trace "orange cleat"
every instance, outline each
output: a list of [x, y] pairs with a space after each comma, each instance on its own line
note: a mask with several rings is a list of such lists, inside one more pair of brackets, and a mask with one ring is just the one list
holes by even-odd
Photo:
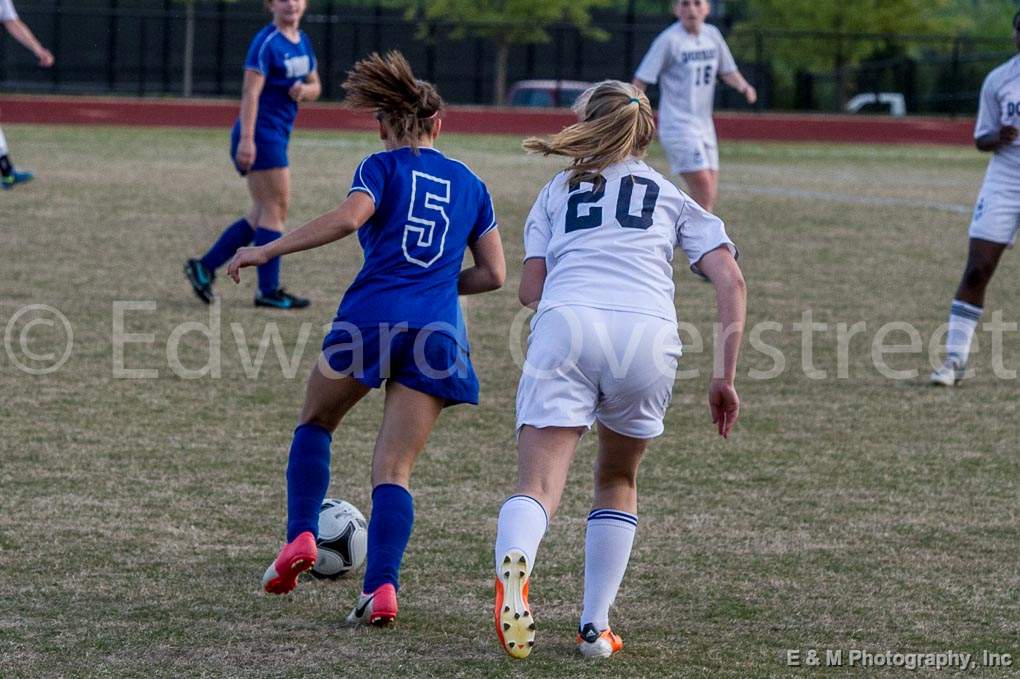
[[315, 536], [309, 531], [305, 531], [283, 547], [275, 560], [267, 569], [262, 580], [263, 587], [266, 592], [272, 594], [285, 594], [294, 590], [297, 585], [298, 576], [303, 572], [313, 567], [317, 558], [317, 550]]
[[623, 648], [622, 638], [609, 628], [601, 631], [597, 630], [593, 624], [589, 623], [581, 628], [577, 636], [577, 649], [583, 657], [594, 658], [609, 657], [618, 652]]
[[396, 591], [394, 585], [386, 582], [371, 593], [362, 593], [355, 607], [347, 617], [346, 622], [351, 625], [371, 624], [378, 626], [383, 626], [388, 624], [396, 618], [398, 610]]
[[511, 549], [503, 558], [499, 567], [499, 574], [495, 582], [495, 598], [494, 615], [497, 634], [502, 646], [510, 656], [520, 659], [528, 657], [535, 643], [535, 635], [536, 625], [528, 604], [528, 595], [531, 567], [521, 550]]

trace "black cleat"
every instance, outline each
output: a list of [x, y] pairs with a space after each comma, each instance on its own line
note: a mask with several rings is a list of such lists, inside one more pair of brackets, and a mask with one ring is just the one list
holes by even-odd
[[207, 304], [211, 304], [216, 295], [212, 285], [215, 279], [215, 274], [211, 271], [198, 259], [188, 259], [184, 267], [184, 272], [196, 296], [202, 301]]
[[290, 294], [282, 288], [279, 288], [275, 291], [267, 295], [262, 294], [261, 291], [257, 292], [254, 303], [256, 307], [268, 307], [280, 309], [299, 309], [308, 307], [310, 304], [310, 300]]

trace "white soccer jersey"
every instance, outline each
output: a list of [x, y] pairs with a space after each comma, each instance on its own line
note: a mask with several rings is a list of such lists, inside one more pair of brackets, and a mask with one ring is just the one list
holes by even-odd
[[614, 164], [601, 173], [605, 181], [599, 189], [587, 182], [575, 187], [568, 186], [569, 171], [560, 172], [542, 189], [525, 224], [525, 259], [543, 257], [548, 270], [539, 311], [560, 305], [578, 305], [604, 309], [639, 312], [676, 322], [672, 261], [674, 248], [680, 247], [689, 259], [692, 270], [699, 274], [697, 264], [705, 254], [725, 244], [736, 255], [736, 250], [725, 231], [723, 222], [703, 209], [660, 174], [640, 160], [632, 159]]
[[[1020, 54], [991, 71], [986, 78], [981, 89], [979, 109], [975, 132], [975, 138], [998, 133], [1001, 127], [1008, 126], [1020, 127]], [[1011, 144], [1000, 149], [991, 158], [985, 177], [985, 188], [1006, 187], [1015, 191], [1020, 185], [1020, 138]]]
[[12, 21], [18, 19], [18, 16], [15, 10], [12, 0], [0, 0], [0, 21]]
[[660, 91], [659, 112], [659, 127], [662, 134], [699, 134], [706, 143], [717, 145], [712, 115], [715, 87], [718, 76], [736, 72], [737, 66], [725, 41], [718, 29], [705, 23], [697, 36], [691, 35], [678, 21], [657, 36], [636, 71], [635, 78], [650, 84], [658, 83]]

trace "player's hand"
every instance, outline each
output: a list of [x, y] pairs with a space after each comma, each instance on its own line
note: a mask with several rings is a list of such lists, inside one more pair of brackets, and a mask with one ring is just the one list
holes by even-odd
[[245, 267], [258, 266], [265, 264], [269, 259], [266, 255], [265, 250], [261, 247], [243, 247], [238, 249], [234, 256], [229, 263], [227, 269], [228, 276], [236, 283], [240, 283], [240, 269]]
[[746, 98], [748, 104], [752, 105], [756, 103], [758, 98], [757, 92], [755, 88], [749, 84], [748, 84], [746, 89], [744, 91], [744, 95]]
[[239, 143], [235, 156], [235, 162], [241, 169], [246, 172], [250, 170], [255, 161], [256, 155], [256, 147], [253, 139], [246, 139], [242, 138]]
[[1017, 138], [1020, 131], [1018, 128], [1011, 126], [1003, 126], [999, 131], [999, 141], [1001, 146], [1011, 145]]
[[55, 59], [52, 53], [44, 47], [37, 55], [39, 67], [48, 68], [55, 64]]
[[289, 90], [289, 96], [296, 102], [300, 102], [303, 100], [304, 92], [304, 83], [299, 81], [294, 84]]
[[728, 437], [739, 417], [740, 399], [732, 383], [723, 379], [713, 379], [710, 384], [709, 397], [709, 404], [713, 423], [717, 426], [718, 432], [724, 439]]

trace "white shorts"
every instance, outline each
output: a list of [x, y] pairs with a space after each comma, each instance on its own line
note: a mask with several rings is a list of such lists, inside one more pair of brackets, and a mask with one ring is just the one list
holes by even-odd
[[1012, 246], [1015, 242], [1020, 224], [1020, 193], [998, 188], [983, 186], [974, 210], [972, 222], [969, 231], [969, 237]]
[[578, 306], [561, 306], [542, 311], [533, 318], [526, 359], [517, 394], [517, 430], [526, 425], [537, 427], [591, 427], [596, 419], [615, 432], [632, 438], [647, 439], [662, 435], [663, 420], [671, 398], [681, 346], [675, 322], [640, 313], [607, 310]]
[[662, 132], [659, 137], [673, 174], [680, 174], [705, 170], [719, 170], [719, 160], [718, 147], [700, 136], [692, 135], [688, 132], [678, 132], [674, 133]]

